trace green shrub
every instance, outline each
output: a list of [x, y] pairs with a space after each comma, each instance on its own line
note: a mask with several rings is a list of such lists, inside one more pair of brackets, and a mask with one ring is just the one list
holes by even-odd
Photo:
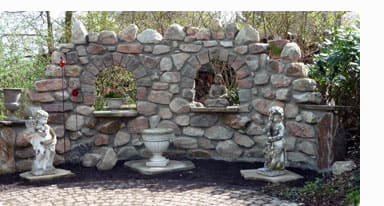
[[360, 201], [360, 188], [358, 187], [353, 187], [351, 191], [347, 193], [346, 198], [345, 197], [346, 203], [347, 205], [351, 205], [355, 206], [359, 205]]
[[359, 29], [352, 27], [341, 27], [330, 32], [329, 37], [323, 44], [319, 54], [315, 55], [313, 61], [314, 62], [309, 68], [309, 76], [314, 79], [319, 83], [319, 90], [326, 99], [326, 103], [335, 102], [336, 105], [352, 106], [353, 109], [345, 115], [349, 117], [345, 119], [347, 124], [359, 125], [360, 107], [360, 36]]

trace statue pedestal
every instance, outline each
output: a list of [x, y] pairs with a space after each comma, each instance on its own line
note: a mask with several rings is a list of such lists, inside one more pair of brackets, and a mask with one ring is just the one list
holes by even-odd
[[133, 161], [128, 161], [124, 163], [124, 167], [125, 166], [133, 170], [145, 175], [154, 175], [169, 172], [175, 172], [179, 171], [190, 170], [195, 168], [194, 164], [190, 161], [183, 161], [169, 160], [169, 162], [166, 166], [162, 167], [153, 167], [147, 166], [147, 160], [131, 160]]
[[20, 178], [21, 177], [30, 181], [30, 182], [47, 181], [48, 181], [60, 178], [69, 177], [74, 176], [75, 174], [68, 170], [61, 169], [57, 169], [56, 168], [55, 173], [51, 174], [36, 176], [31, 173], [31, 171], [25, 172], [20, 174]]
[[292, 181], [300, 179], [304, 178], [302, 176], [296, 173], [292, 172], [288, 170], [284, 170], [282, 175], [274, 175], [276, 176], [271, 175], [267, 175], [260, 173], [259, 169], [251, 169], [247, 170], [241, 170], [240, 172], [244, 179], [251, 180], [259, 180], [268, 182], [277, 183]]

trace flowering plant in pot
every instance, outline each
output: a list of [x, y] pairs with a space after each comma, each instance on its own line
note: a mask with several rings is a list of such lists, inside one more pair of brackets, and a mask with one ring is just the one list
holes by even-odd
[[104, 88], [103, 95], [104, 98], [107, 106], [108, 108], [115, 109], [119, 108], [124, 104], [126, 99], [126, 95], [122, 87], [112, 86], [110, 87]]

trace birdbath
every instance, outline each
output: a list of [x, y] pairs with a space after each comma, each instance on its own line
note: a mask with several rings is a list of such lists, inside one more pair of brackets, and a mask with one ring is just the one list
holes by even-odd
[[151, 167], [165, 167], [169, 163], [169, 159], [166, 158], [161, 154], [166, 151], [170, 143], [174, 138], [174, 133], [173, 129], [169, 128], [151, 128], [149, 129], [144, 129], [142, 132], [142, 137], [145, 147], [154, 155], [146, 162], [146, 166]]

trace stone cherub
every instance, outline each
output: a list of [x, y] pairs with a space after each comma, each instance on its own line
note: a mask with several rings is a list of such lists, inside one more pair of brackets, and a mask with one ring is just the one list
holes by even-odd
[[215, 106], [224, 107], [229, 105], [229, 101], [227, 99], [227, 89], [224, 82], [223, 76], [220, 74], [216, 74], [214, 80], [213, 84], [211, 85], [207, 100], [204, 101], [205, 106]]
[[264, 155], [265, 159], [264, 168], [258, 169], [258, 172], [268, 176], [276, 176], [285, 174], [285, 166], [286, 152], [284, 147], [285, 143], [284, 132], [285, 134], [285, 128], [283, 122], [284, 116], [284, 112], [282, 107], [276, 106], [272, 106], [269, 111], [269, 121], [266, 128], [267, 136], [267, 140], [264, 151]]
[[55, 169], [53, 165], [55, 154], [55, 147], [57, 142], [57, 138], [55, 133], [53, 129], [47, 124], [49, 114], [45, 111], [40, 109], [36, 111], [33, 119], [27, 121], [26, 124], [27, 129], [29, 129], [30, 141], [35, 152], [35, 159], [33, 163], [31, 173], [36, 176], [51, 174], [55, 173]]

